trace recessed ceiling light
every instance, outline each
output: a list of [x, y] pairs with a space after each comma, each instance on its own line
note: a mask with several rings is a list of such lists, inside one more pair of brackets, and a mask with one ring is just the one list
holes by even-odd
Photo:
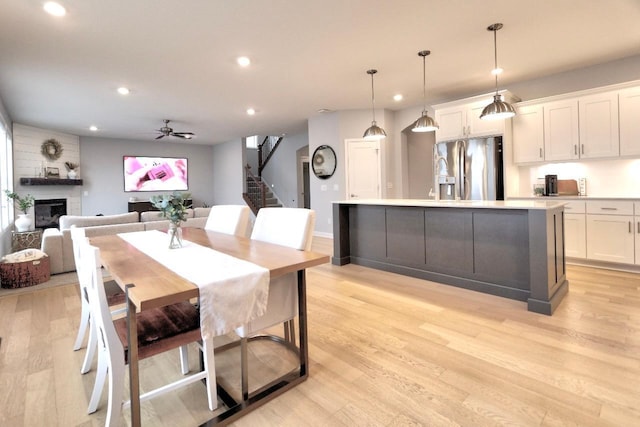
[[93, 125], [91, 126], [90, 126], [89, 130], [93, 132], [99, 131], [98, 130], [97, 126]]
[[252, 116], [256, 114], [256, 112], [254, 108], [248, 108], [246, 111], [247, 114]]
[[127, 95], [131, 92], [130, 91], [128, 88], [124, 87], [119, 87], [117, 90], [118, 93], [122, 95]]
[[397, 102], [402, 100], [403, 99], [403, 95], [401, 94], [397, 94], [393, 96], [394, 101], [396, 101]]
[[502, 73], [503, 71], [503, 69], [498, 67], [498, 68], [493, 69], [491, 72], [492, 75], [498, 75]]
[[327, 108], [320, 108], [322, 109], [318, 109], [317, 112], [323, 114], [323, 113], [327, 113], [332, 112], [332, 110]]
[[48, 1], [50, 2], [46, 2], [43, 6], [43, 9], [48, 13], [53, 16], [60, 17], [65, 16], [66, 12], [66, 10], [63, 6], [58, 3], [52, 1]]
[[241, 67], [245, 67], [249, 66], [251, 62], [250, 58], [243, 56], [237, 58], [237, 62]]

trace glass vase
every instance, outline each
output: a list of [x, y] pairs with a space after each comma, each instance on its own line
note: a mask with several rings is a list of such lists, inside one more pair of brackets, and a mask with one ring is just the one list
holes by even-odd
[[169, 239], [169, 249], [174, 249], [182, 247], [182, 230], [179, 224], [174, 223], [170, 223], [170, 226], [168, 231]]

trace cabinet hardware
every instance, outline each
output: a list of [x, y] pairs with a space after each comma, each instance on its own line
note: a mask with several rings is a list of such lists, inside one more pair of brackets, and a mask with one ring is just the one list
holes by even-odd
[[542, 158], [543, 158], [543, 152], [541, 147], [539, 150], [539, 157]]
[[579, 154], [577, 152], [577, 146], [578, 145], [574, 144], [574, 155], [575, 155]]
[[618, 209], [617, 208], [609, 207], [601, 207], [601, 211], [602, 210], [614, 211]]
[[628, 224], [629, 226], [628, 230], [631, 235], [632, 231], [632, 225], [630, 220]]
[[637, 231], [639, 235], [640, 233], [640, 220], [637, 224]]
[[581, 154], [584, 155], [584, 144], [581, 144]]

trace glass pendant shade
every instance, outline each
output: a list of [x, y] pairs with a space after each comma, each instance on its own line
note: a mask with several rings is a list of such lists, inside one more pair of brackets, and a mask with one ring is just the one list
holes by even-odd
[[423, 109], [421, 117], [417, 119], [412, 130], [414, 132], [429, 132], [437, 130], [439, 126], [435, 120], [428, 116], [428, 113], [426, 107], [426, 81], [425, 58], [430, 54], [430, 50], [424, 50], [417, 53], [423, 60]]
[[[480, 119], [485, 120], [497, 120], [510, 118], [516, 115], [516, 112], [513, 106], [503, 100], [501, 95], [498, 92], [498, 73], [495, 73], [495, 83], [496, 91], [493, 102], [485, 107], [480, 115]], [[492, 31], [494, 36], [494, 55], [495, 65], [494, 70], [498, 70], [497, 59], [497, 31], [503, 27], [503, 23], [495, 23], [486, 28], [488, 31]]]
[[372, 111], [373, 120], [370, 127], [364, 132], [363, 137], [365, 139], [374, 140], [378, 140], [382, 139], [386, 137], [386, 133], [383, 128], [379, 127], [375, 119], [375, 103], [374, 92], [373, 75], [378, 71], [374, 69], [369, 69], [371, 70], [367, 70], [367, 74], [371, 75]]

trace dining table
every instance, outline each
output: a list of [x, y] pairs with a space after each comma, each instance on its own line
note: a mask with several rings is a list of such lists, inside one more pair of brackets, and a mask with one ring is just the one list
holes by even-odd
[[[247, 399], [236, 399], [217, 383], [218, 396], [226, 409], [214, 416], [203, 425], [227, 424], [269, 401], [307, 379], [309, 365], [306, 295], [306, 269], [329, 262], [329, 256], [311, 251], [302, 251], [287, 247], [243, 237], [225, 234], [195, 227], [184, 227], [182, 231], [184, 240], [251, 263], [268, 270], [270, 279], [296, 272], [298, 293], [298, 344], [296, 350], [299, 366], [254, 393]], [[131, 406], [131, 426], [141, 426], [141, 418], [136, 315], [140, 312], [199, 297], [198, 286], [142, 251], [125, 239], [125, 235], [114, 234], [90, 237], [90, 243], [100, 249], [102, 264], [110, 275], [126, 293], [129, 348], [129, 363]]]

